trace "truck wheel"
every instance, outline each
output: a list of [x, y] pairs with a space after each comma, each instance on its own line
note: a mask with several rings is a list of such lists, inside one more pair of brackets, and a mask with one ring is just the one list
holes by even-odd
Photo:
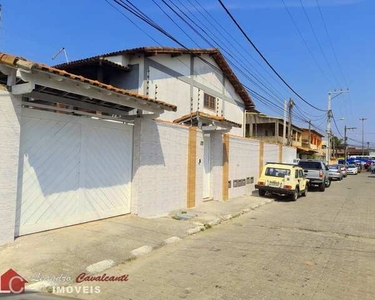
[[291, 196], [291, 200], [294, 201], [296, 201], [298, 198], [299, 194], [299, 190], [297, 187], [294, 192]]
[[265, 196], [266, 192], [266, 191], [259, 189], [259, 196]]
[[330, 187], [331, 183], [331, 179], [327, 178], [329, 179], [326, 179], [325, 187]]
[[324, 192], [326, 187], [325, 182], [322, 182], [319, 186], [319, 190], [323, 192]]

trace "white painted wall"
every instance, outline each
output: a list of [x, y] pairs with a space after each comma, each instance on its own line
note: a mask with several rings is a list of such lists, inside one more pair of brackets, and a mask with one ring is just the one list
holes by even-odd
[[293, 160], [297, 158], [297, 149], [293, 147], [291, 147], [283, 146], [283, 155], [282, 162], [285, 163], [293, 163]]
[[265, 165], [268, 162], [278, 162], [279, 160], [279, 145], [275, 144], [272, 144], [264, 143], [264, 156], [263, 161]]
[[132, 194], [133, 198], [132, 213], [145, 217], [152, 217], [164, 215], [173, 210], [186, 208], [187, 186], [187, 178], [188, 132], [188, 127], [181, 126], [157, 121], [147, 120], [143, 120], [135, 125], [134, 135], [135, 148], [135, 155], [133, 162], [133, 177]]
[[184, 82], [171, 77], [167, 74], [152, 67], [150, 69], [149, 94], [151, 98], [156, 98], [163, 101], [177, 105], [177, 112], [173, 112], [167, 111], [160, 115], [161, 119], [173, 121], [179, 117], [185, 115], [190, 114], [190, 85]]
[[211, 185], [212, 195], [214, 200], [222, 200], [223, 180], [222, 181], [223, 175], [223, 137], [221, 133], [211, 133], [211, 160], [212, 164], [211, 175]]
[[198, 58], [194, 58], [194, 65], [193, 74], [192, 78], [196, 81], [218, 92], [223, 93], [223, 73], [212, 58], [207, 55], [203, 55], [202, 58], [209, 62], [212, 65], [209, 65], [205, 62]]
[[[259, 170], [259, 141], [242, 138], [239, 138], [231, 136], [229, 140], [229, 180], [232, 182], [231, 187], [229, 190], [229, 198], [232, 198], [245, 195], [249, 195], [253, 191], [255, 182], [257, 181]], [[249, 177], [254, 177], [254, 184], [247, 184], [243, 186], [234, 187], [234, 180], [246, 179]]]
[[189, 77], [190, 75], [190, 55], [184, 55], [173, 57], [171, 55], [163, 54], [165, 55], [158, 54], [160, 55], [153, 56], [149, 58], [159, 63], [185, 76]]
[[[191, 60], [190, 55], [184, 55], [173, 57], [168, 54], [158, 54], [158, 55], [147, 58], [183, 75], [178, 78], [165, 73], [153, 67], [149, 68], [149, 74], [150, 78], [148, 92], [149, 90], [149, 97], [177, 105], [177, 112], [166, 112], [161, 115], [161, 119], [172, 121], [197, 110], [214, 115], [220, 115], [223, 110], [224, 117], [231, 121], [241, 124], [243, 124], [243, 106], [237, 104], [237, 102], [243, 103], [241, 99], [227, 79], [224, 87], [223, 82], [223, 75], [214, 60], [208, 55], [203, 55], [203, 58], [219, 69], [212, 68], [198, 58], [194, 58], [193, 76], [190, 76], [191, 68]], [[129, 59], [129, 64], [139, 64], [139, 75], [140, 83], [139, 93], [145, 94], [147, 90], [147, 75], [144, 70], [145, 57], [142, 56]], [[218, 107], [215, 111], [203, 108], [204, 92], [205, 92], [217, 98], [219, 103]], [[243, 136], [243, 129], [239, 128], [233, 128], [230, 133], [236, 135]], [[193, 109], [191, 109], [191, 97], [193, 97]], [[155, 86], [159, 86], [155, 95]], [[191, 83], [193, 86], [193, 92], [191, 93]], [[200, 94], [198, 98], [198, 89], [200, 89]]]
[[17, 183], [19, 160], [20, 131], [21, 113], [21, 99], [9, 93], [4, 86], [0, 86], [0, 157], [0, 245], [14, 241], [15, 227], [17, 188]]

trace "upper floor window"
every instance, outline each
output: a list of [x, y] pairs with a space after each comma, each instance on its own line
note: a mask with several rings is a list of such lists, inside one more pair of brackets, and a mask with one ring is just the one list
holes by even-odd
[[206, 108], [212, 110], [216, 110], [216, 99], [215, 97], [208, 94], [204, 93], [204, 108]]

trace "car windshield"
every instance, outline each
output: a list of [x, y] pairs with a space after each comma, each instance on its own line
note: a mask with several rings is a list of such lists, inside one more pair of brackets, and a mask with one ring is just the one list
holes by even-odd
[[306, 161], [301, 161], [299, 162], [299, 166], [300, 166], [304, 169], [315, 169], [317, 170], [322, 169], [321, 163], [320, 162]]
[[348, 168], [355, 168], [357, 166], [350, 164], [352, 165], [348, 165]]
[[279, 168], [267, 167], [266, 172], [265, 170], [265, 175], [267, 176], [280, 177], [282, 178], [286, 176], [286, 175], [290, 175], [290, 170], [286, 169]]
[[329, 165], [329, 167], [328, 165], [329, 169], [336, 169], [336, 170], [340, 167], [336, 165]]

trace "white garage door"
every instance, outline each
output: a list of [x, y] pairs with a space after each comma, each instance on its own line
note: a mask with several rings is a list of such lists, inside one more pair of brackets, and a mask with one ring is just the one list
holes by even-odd
[[21, 235], [123, 214], [130, 213], [132, 157], [132, 126], [123, 124], [28, 109], [23, 109], [21, 124], [20, 166], [19, 170], [16, 224], [16, 234]]

